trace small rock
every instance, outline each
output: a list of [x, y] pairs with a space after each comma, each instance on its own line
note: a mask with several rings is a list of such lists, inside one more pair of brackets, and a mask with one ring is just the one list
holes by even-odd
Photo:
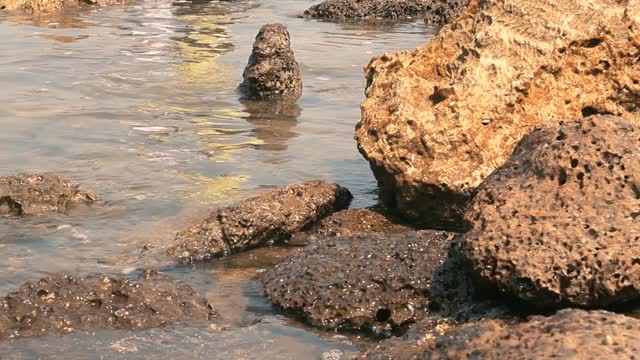
[[245, 200], [234, 206], [214, 211], [203, 223], [195, 225], [177, 234], [175, 240], [163, 251], [168, 255], [183, 262], [198, 261], [227, 255], [231, 253], [277, 241], [287, 240], [291, 235], [311, 225], [335, 211], [346, 208], [352, 199], [352, 195], [347, 189], [335, 184], [317, 180], [313, 180], [299, 184], [289, 185], [251, 199]]
[[284, 24], [265, 24], [260, 30], [255, 40], [252, 53], [243, 74], [244, 81], [239, 85], [239, 90], [249, 98], [261, 100], [268, 99], [297, 99], [302, 93], [302, 80], [299, 66], [294, 57], [294, 53], [290, 46], [290, 36]]
[[44, 278], [35, 283], [27, 282], [15, 292], [0, 299], [0, 340], [14, 339], [19, 337], [40, 336], [51, 334], [66, 334], [71, 332], [101, 329], [99, 328], [137, 330], [161, 326], [178, 321], [212, 320], [218, 316], [205, 299], [201, 297], [190, 287], [168, 276], [152, 271], [143, 272], [136, 283], [121, 277], [99, 274], [78, 278], [69, 275], [59, 274]]
[[91, 205], [98, 199], [95, 194], [81, 190], [79, 185], [72, 183], [68, 180], [52, 173], [47, 173], [42, 175], [30, 175], [4, 176], [0, 177], [0, 214], [10, 214], [18, 216], [44, 214], [54, 212], [65, 213], [73, 208], [83, 205]]
[[384, 335], [395, 329], [400, 329], [410, 323], [426, 316], [430, 311], [430, 297], [431, 279], [435, 271], [444, 261], [454, 234], [434, 231], [419, 231], [395, 235], [365, 234], [332, 238], [313, 243], [300, 252], [293, 255], [274, 268], [263, 274], [262, 278], [268, 299], [281, 309], [301, 315], [313, 325], [327, 329], [370, 330]]

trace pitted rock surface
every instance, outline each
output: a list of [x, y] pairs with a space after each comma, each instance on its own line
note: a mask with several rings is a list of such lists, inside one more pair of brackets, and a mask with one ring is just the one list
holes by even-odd
[[69, 8], [78, 8], [83, 6], [100, 5], [108, 5], [127, 2], [130, 0], [0, 0], [0, 10], [19, 11], [36, 14], [56, 12]]
[[446, 0], [327, 0], [319, 4], [313, 6], [304, 12], [303, 17], [338, 20], [340, 21], [353, 20], [399, 20], [411, 18], [420, 15], [425, 15], [425, 21], [429, 24], [436, 25], [440, 25], [452, 20], [455, 18], [455, 12], [458, 16], [466, 5], [465, 1], [468, 5], [468, 0], [454, 0], [450, 1]]
[[297, 99], [302, 93], [302, 79], [299, 66], [295, 59], [293, 51], [290, 46], [290, 36], [288, 30], [283, 24], [265, 24], [260, 30], [253, 45], [253, 50], [243, 74], [244, 81], [240, 84], [239, 88], [248, 98], [261, 100], [272, 99]]
[[81, 190], [78, 184], [74, 184], [64, 178], [51, 173], [40, 175], [30, 175], [4, 176], [0, 177], [0, 214], [25, 215], [32, 215], [56, 212], [64, 213], [73, 208], [82, 205], [91, 205], [97, 198], [95, 194]]
[[141, 274], [137, 282], [132, 282], [122, 277], [99, 274], [78, 278], [60, 273], [34, 282], [27, 282], [15, 292], [0, 299], [0, 340], [14, 339], [19, 337], [40, 336], [51, 334], [66, 334], [78, 331], [87, 331], [101, 328], [138, 330], [156, 327], [178, 321], [212, 320], [218, 316], [205, 299], [201, 297], [190, 287], [168, 276], [152, 271], [146, 271]]
[[603, 311], [587, 311], [575, 309], [565, 309], [550, 317], [536, 316], [530, 318], [527, 322], [512, 324], [497, 320], [486, 320], [476, 323], [471, 323], [456, 327], [439, 324], [440, 328], [428, 327], [422, 337], [415, 336], [402, 342], [379, 347], [367, 353], [363, 358], [373, 360], [392, 359], [396, 360], [409, 359], [483, 359], [487, 360], [522, 359], [637, 359], [640, 344], [637, 340], [640, 335], [640, 320], [621, 315]]
[[266, 293], [272, 303], [284, 310], [300, 315], [313, 325], [328, 329], [370, 330], [382, 334], [405, 326], [416, 320], [424, 318], [429, 312], [431, 279], [435, 271], [445, 260], [450, 243], [454, 235], [450, 233], [431, 231], [420, 231], [393, 235], [379, 235], [373, 234], [338, 237], [315, 242], [265, 273], [262, 278]]
[[523, 299], [541, 306], [571, 305], [576, 306], [607, 306], [640, 298], [640, 127], [611, 116], [594, 116], [582, 120], [566, 122], [534, 131], [523, 138], [510, 159], [484, 182], [465, 215], [472, 228], [463, 238], [464, 253], [479, 276], [488, 282]]
[[305, 235], [309, 235], [321, 238], [360, 234], [370, 234], [374, 233], [383, 234], [390, 234], [408, 232], [414, 230], [410, 227], [395, 222], [383, 213], [367, 209], [353, 208], [355, 209], [347, 209], [337, 212], [322, 220], [319, 224], [315, 226]]
[[353, 195], [346, 189], [336, 184], [317, 180], [312, 180], [303, 183], [285, 186], [251, 199], [245, 200], [234, 206], [214, 211], [203, 223], [195, 225], [177, 234], [174, 242], [164, 250], [166, 254], [183, 262], [197, 261], [222, 256], [256, 246], [287, 239], [293, 234], [306, 228], [334, 212], [348, 207]]
[[596, 114], [610, 113], [636, 122], [640, 101], [640, 67], [637, 60], [640, 55], [640, 8], [635, 1], [599, 0], [588, 1], [576, 0], [474, 0], [459, 19], [444, 27], [428, 44], [413, 51], [386, 54], [372, 59], [365, 70], [367, 81], [366, 98], [362, 105], [362, 120], [355, 131], [359, 150], [369, 162], [381, 188], [381, 198], [386, 206], [422, 226], [461, 227], [465, 207], [479, 184], [494, 170], [506, 161], [521, 138], [535, 127], [559, 119], [570, 119]]

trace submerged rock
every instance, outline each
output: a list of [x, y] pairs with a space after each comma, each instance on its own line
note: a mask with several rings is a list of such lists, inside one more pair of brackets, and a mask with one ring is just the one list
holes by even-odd
[[395, 235], [358, 235], [333, 238], [313, 243], [264, 274], [262, 278], [267, 296], [273, 304], [286, 311], [301, 315], [313, 325], [329, 329], [353, 330], [357, 329], [370, 330], [382, 334], [401, 328], [426, 316], [430, 311], [430, 297], [431, 280], [435, 271], [446, 259], [449, 246], [454, 235], [450, 233], [430, 231], [419, 231]]
[[472, 227], [462, 240], [464, 253], [477, 273], [489, 283], [522, 299], [541, 305], [607, 306], [640, 298], [640, 127], [610, 116], [595, 116], [577, 121], [572, 121], [536, 130], [524, 137], [509, 160], [483, 183], [465, 215]]
[[306, 238], [310, 236], [324, 238], [339, 236], [362, 234], [390, 234], [408, 232], [414, 230], [413, 228], [397, 223], [392, 220], [387, 216], [379, 212], [372, 210], [355, 208], [353, 209], [346, 209], [335, 213], [327, 217], [307, 232], [296, 234], [295, 238]]
[[362, 120], [355, 131], [359, 150], [369, 161], [381, 189], [381, 198], [385, 205], [421, 225], [452, 227], [461, 227], [463, 211], [478, 185], [494, 170], [505, 162], [521, 138], [536, 126], [561, 118], [568, 119], [600, 113], [610, 113], [637, 122], [640, 100], [640, 67], [636, 65], [640, 50], [640, 10], [633, 2], [609, 0], [578, 1], [526, 0], [488, 0], [473, 2], [462, 17], [444, 28], [430, 43], [415, 50], [386, 54], [372, 59], [365, 71], [368, 84], [362, 108]]
[[201, 297], [190, 287], [168, 276], [152, 271], [143, 272], [136, 283], [121, 277], [99, 274], [78, 278], [69, 275], [59, 274], [44, 278], [34, 283], [28, 282], [15, 292], [0, 299], [0, 340], [4, 340], [30, 336], [39, 336], [51, 334], [65, 334], [102, 328], [136, 330], [151, 328], [178, 321], [212, 320], [218, 316], [205, 299]]
[[348, 207], [352, 197], [351, 193], [345, 188], [335, 184], [317, 180], [313, 180], [299, 184], [289, 185], [251, 199], [245, 200], [234, 206], [214, 211], [203, 223], [195, 225], [177, 234], [174, 242], [165, 250], [165, 254], [184, 262], [202, 260], [227, 255], [233, 252], [265, 244], [272, 241], [286, 240], [293, 234], [306, 228], [333, 212]]
[[108, 5], [128, 2], [128, 0], [0, 0], [0, 10], [16, 11], [15, 10], [36, 14], [59, 11], [68, 8], [77, 8], [82, 6], [99, 5]]
[[297, 99], [302, 93], [302, 80], [299, 66], [294, 57], [294, 53], [290, 46], [290, 36], [284, 24], [265, 24], [260, 30], [253, 45], [253, 50], [243, 74], [244, 81], [239, 85], [239, 90], [251, 99]]
[[95, 194], [81, 190], [79, 186], [64, 178], [51, 173], [40, 175], [30, 175], [4, 176], [0, 177], [0, 214], [27, 215], [33, 215], [54, 212], [64, 213], [73, 208], [82, 205], [89, 205], [95, 202], [97, 198]]
[[426, 18], [430, 24], [438, 25], [450, 20], [452, 12], [458, 12], [458, 16], [462, 9], [462, 4], [465, 0], [460, 1], [456, 0], [451, 1], [447, 0], [327, 0], [319, 4], [313, 6], [304, 12], [303, 16], [313, 18], [340, 20], [398, 20], [411, 18], [420, 15], [426, 14]]
[[587, 311], [575, 309], [561, 310], [551, 317], [535, 316], [523, 323], [511, 324], [497, 320], [488, 320], [453, 327], [446, 323], [430, 324], [421, 336], [417, 334], [403, 342], [388, 343], [392, 346], [379, 346], [363, 357], [370, 360], [385, 359], [499, 359], [547, 359], [551, 358], [570, 359], [635, 359], [640, 349], [640, 342], [636, 341], [640, 333], [640, 320], [621, 315], [603, 311]]

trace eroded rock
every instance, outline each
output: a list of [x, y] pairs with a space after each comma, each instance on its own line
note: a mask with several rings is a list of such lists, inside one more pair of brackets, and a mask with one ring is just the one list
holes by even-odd
[[121, 277], [99, 274], [78, 278], [60, 273], [34, 282], [27, 282], [15, 292], [0, 299], [0, 340], [4, 340], [30, 336], [39, 336], [51, 334], [66, 334], [78, 331], [87, 331], [101, 328], [138, 330], [161, 326], [178, 321], [212, 320], [218, 316], [205, 299], [201, 297], [190, 287], [168, 276], [152, 271], [143, 272], [136, 283]]
[[381, 198], [386, 205], [421, 225], [461, 227], [463, 211], [478, 185], [494, 170], [506, 161], [522, 136], [538, 125], [561, 118], [568, 119], [599, 113], [610, 113], [636, 122], [640, 101], [640, 68], [636, 62], [640, 53], [640, 9], [633, 1], [597, 0], [592, 1], [512, 0], [474, 0], [462, 16], [442, 30], [430, 43], [415, 50], [387, 54], [374, 58], [365, 69], [368, 84], [362, 108], [362, 120], [356, 129], [359, 151], [368, 159], [381, 188]]
[[299, 184], [289, 185], [251, 199], [245, 200], [234, 206], [214, 211], [203, 223], [195, 225], [177, 234], [174, 242], [165, 250], [165, 254], [184, 262], [202, 260], [227, 255], [234, 252], [272, 242], [288, 239], [291, 235], [308, 227], [335, 211], [347, 208], [352, 198], [351, 193], [345, 188], [335, 184], [317, 180], [313, 180]]
[[302, 93], [302, 80], [299, 66], [295, 59], [293, 51], [290, 46], [290, 36], [284, 24], [265, 24], [260, 30], [253, 45], [253, 50], [243, 74], [244, 81], [240, 84], [239, 89], [247, 98], [260, 100], [273, 99], [297, 99]]
[[305, 238], [309, 237], [324, 238], [360, 234], [391, 234], [407, 232], [414, 230], [413, 228], [397, 223], [381, 212], [367, 209], [356, 208], [352, 209], [347, 209], [336, 212], [324, 219], [307, 232], [295, 234], [295, 238]]
[[95, 194], [81, 190], [78, 184], [74, 184], [64, 178], [51, 173], [40, 175], [30, 175], [4, 176], [0, 177], [0, 214], [25, 215], [32, 215], [56, 212], [64, 213], [75, 207], [82, 205], [89, 205], [95, 202], [97, 198]]
[[640, 127], [611, 116], [594, 116], [581, 120], [568, 122], [536, 130], [524, 137], [509, 160], [483, 183], [465, 215], [472, 228], [462, 239], [463, 251], [477, 274], [491, 284], [524, 300], [543, 306], [571, 305], [576, 306], [607, 306], [640, 298]]
[[128, 0], [0, 0], [0, 10], [19, 11], [36, 14], [55, 12], [70, 8], [78, 8], [83, 6], [100, 5], [108, 5], [128, 2]]
[[445, 0], [327, 0], [319, 4], [313, 6], [304, 12], [303, 16], [313, 18], [340, 20], [399, 20], [406, 19], [425, 14], [425, 19], [429, 24], [439, 25], [451, 20], [451, 17], [454, 12], [460, 13], [462, 9], [465, 0], [460, 1], [456, 0], [451, 1]]
[[326, 239], [313, 243], [264, 274], [262, 278], [266, 293], [272, 303], [282, 309], [302, 316], [313, 325], [329, 329], [370, 330], [382, 334], [401, 328], [429, 314], [431, 278], [436, 270], [445, 260], [450, 243], [454, 235], [450, 233], [430, 231], [419, 231], [394, 235], [364, 234]]
[[498, 320], [489, 320], [457, 326], [451, 326], [446, 323], [434, 323], [424, 328], [421, 336], [417, 333], [403, 341], [386, 344], [368, 352], [363, 358], [374, 360], [383, 359], [506, 359], [547, 359], [551, 358], [570, 359], [636, 359], [640, 346], [637, 338], [640, 334], [640, 320], [604, 311], [587, 311], [567, 308], [549, 317], [537, 316], [531, 317], [529, 321], [517, 324], [511, 324]]

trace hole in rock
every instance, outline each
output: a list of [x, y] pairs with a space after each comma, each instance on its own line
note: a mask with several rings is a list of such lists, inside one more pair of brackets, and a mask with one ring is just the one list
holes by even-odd
[[381, 308], [379, 309], [378, 309], [375, 315], [375, 320], [378, 322], [385, 322], [390, 319], [391, 315], [391, 310], [390, 310], [386, 308]]

